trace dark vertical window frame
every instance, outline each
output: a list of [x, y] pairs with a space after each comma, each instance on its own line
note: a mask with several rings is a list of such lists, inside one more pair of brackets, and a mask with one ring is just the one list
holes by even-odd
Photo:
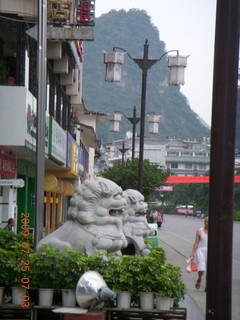
[[[62, 118], [62, 126], [65, 131], [67, 128], [67, 98], [65, 94], [63, 92], [62, 94], [63, 103]], [[65, 90], [65, 87], [64, 88]]]
[[61, 126], [62, 124], [61, 118], [62, 120], [61, 112], [62, 112], [61, 108], [62, 100], [62, 92], [60, 84], [60, 75], [57, 74], [56, 76], [57, 82], [56, 91], [57, 95], [56, 106], [56, 120]]
[[71, 123], [72, 123], [71, 120], [71, 113], [72, 109], [70, 101], [67, 99], [67, 129], [70, 133], [71, 131], [71, 126], [72, 128]]
[[53, 72], [53, 60], [49, 60], [48, 63], [49, 82], [50, 86], [49, 95], [49, 113], [54, 119], [55, 117], [55, 99], [56, 85], [56, 81], [55, 76]]
[[29, 37], [29, 45], [30, 51], [29, 56], [30, 60], [29, 73], [29, 89], [35, 98], [37, 98], [38, 93], [37, 74], [37, 67], [38, 63], [37, 56], [37, 42], [33, 38]]
[[17, 22], [16, 25], [17, 40], [16, 43], [16, 52], [18, 53], [16, 56], [16, 85], [25, 86], [25, 52], [28, 48], [28, 37], [26, 33], [27, 27], [27, 25], [21, 22]]

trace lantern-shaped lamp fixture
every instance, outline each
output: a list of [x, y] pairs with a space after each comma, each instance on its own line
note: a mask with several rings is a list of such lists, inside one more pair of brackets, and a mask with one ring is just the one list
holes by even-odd
[[112, 82], [120, 82], [121, 80], [121, 66], [124, 62], [124, 56], [125, 52], [118, 52], [114, 51], [112, 52], [104, 52], [104, 64], [106, 64], [105, 81]]
[[187, 65], [187, 58], [190, 56], [182, 56], [178, 54], [175, 56], [168, 56], [168, 67], [170, 68], [169, 79], [169, 85], [184, 85], [185, 83], [184, 77], [185, 69]]
[[115, 114], [111, 114], [109, 115], [110, 127], [110, 131], [113, 132], [119, 132], [120, 123], [122, 115], [123, 114], [113, 113]]
[[159, 124], [161, 117], [160, 115], [154, 115], [148, 114], [150, 115], [147, 115], [149, 126], [149, 133], [153, 134], [157, 134], [159, 131]]

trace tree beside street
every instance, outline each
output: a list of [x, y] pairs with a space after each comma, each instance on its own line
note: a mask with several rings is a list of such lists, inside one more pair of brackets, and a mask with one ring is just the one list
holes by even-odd
[[[137, 190], [138, 186], [138, 165], [139, 159], [132, 159], [115, 166], [107, 169], [101, 172], [101, 176], [105, 178], [109, 179], [121, 186], [123, 190], [129, 189], [133, 189]], [[163, 185], [166, 179], [170, 173], [169, 171], [164, 171], [154, 164], [151, 164], [149, 160], [143, 160], [143, 178], [142, 193], [147, 201], [150, 194], [154, 191], [156, 187]]]

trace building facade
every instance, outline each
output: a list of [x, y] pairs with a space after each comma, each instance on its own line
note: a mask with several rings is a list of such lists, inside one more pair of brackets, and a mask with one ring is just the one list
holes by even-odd
[[[144, 159], [148, 159], [150, 163], [158, 165], [162, 170], [170, 170], [171, 175], [182, 176], [204, 175], [209, 172], [210, 158], [210, 144], [209, 139], [203, 139], [202, 141], [190, 140], [186, 140], [168, 137], [169, 138], [144, 138]], [[111, 167], [124, 161], [131, 158], [132, 154], [132, 137], [128, 133], [125, 140], [119, 140], [112, 143], [103, 145], [101, 149], [101, 156], [96, 166], [96, 172], [98, 172], [109, 167]], [[136, 145], [135, 150], [135, 157], [139, 157], [139, 138], [135, 138]], [[124, 156], [122, 151], [124, 148]]]
[[[81, 180], [93, 175], [94, 160], [100, 146], [96, 136], [96, 123], [104, 121], [105, 115], [87, 110], [82, 97], [82, 86], [84, 59], [84, 41], [93, 41], [95, 0], [74, 0], [70, 1], [56, 0], [48, 0], [46, 22], [47, 46], [45, 59], [47, 74], [44, 80], [46, 93], [45, 114], [45, 127], [41, 128], [45, 136], [45, 166], [44, 189], [45, 193], [44, 202], [44, 234], [54, 231], [64, 220], [71, 195]], [[37, 29], [39, 23], [38, 8], [38, 1], [14, 0], [1, 0], [0, 6], [0, 115], [0, 227], [4, 227], [9, 217], [13, 217], [17, 221], [16, 228], [17, 232], [21, 231], [20, 216], [22, 212], [30, 214], [30, 229], [34, 233], [36, 200], [36, 162], [37, 128], [39, 79], [38, 74], [39, 53]]]

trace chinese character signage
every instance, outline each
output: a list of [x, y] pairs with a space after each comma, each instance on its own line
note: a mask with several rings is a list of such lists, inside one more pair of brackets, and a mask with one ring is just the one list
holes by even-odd
[[48, 0], [48, 24], [57, 24], [61, 26], [66, 25], [73, 27], [80, 26], [94, 26], [94, 18], [95, 4], [95, 0]]
[[50, 116], [49, 126], [50, 128], [49, 133], [50, 131], [49, 138], [49, 155], [54, 158], [58, 160], [64, 165], [66, 164], [66, 154], [67, 140], [66, 133], [56, 121], [51, 117]]
[[73, 141], [71, 141], [70, 146], [70, 168], [71, 172], [73, 175], [78, 176], [79, 174], [79, 148], [77, 144]]
[[173, 191], [173, 186], [161, 186], [156, 188], [155, 187], [155, 191]]
[[79, 176], [79, 147], [78, 145], [71, 135], [67, 132], [67, 156], [66, 167], [70, 169], [69, 173], [75, 176]]
[[16, 159], [8, 157], [8, 156], [1, 154], [0, 155], [0, 175], [4, 175], [10, 177], [15, 177], [16, 173]]

